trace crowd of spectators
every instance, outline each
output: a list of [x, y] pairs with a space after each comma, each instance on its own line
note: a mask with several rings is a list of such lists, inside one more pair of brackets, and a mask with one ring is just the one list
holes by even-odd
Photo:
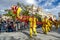
[[8, 19], [6, 20], [0, 19], [0, 32], [11, 32], [16, 31], [25, 30], [29, 28], [29, 22], [27, 26], [25, 22], [23, 22], [16, 20]]

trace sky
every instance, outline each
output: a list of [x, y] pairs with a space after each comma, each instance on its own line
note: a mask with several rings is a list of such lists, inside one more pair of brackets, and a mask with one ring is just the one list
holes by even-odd
[[58, 16], [58, 14], [60, 11], [60, 0], [0, 0], [0, 14], [2, 14], [6, 11], [3, 10], [8, 9], [13, 5], [14, 5], [18, 2], [22, 3], [26, 5], [32, 5], [32, 4], [42, 7], [44, 12], [50, 12], [55, 15]]

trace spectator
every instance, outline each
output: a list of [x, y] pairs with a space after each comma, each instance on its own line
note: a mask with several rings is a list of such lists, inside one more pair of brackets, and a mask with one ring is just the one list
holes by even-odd
[[0, 19], [0, 33], [1, 31], [2, 23]]
[[15, 22], [16, 24], [15, 23], [16, 28], [16, 31], [20, 30], [20, 25], [21, 21], [20, 23], [17, 19]]
[[10, 32], [13, 32], [13, 29], [11, 25], [13, 23], [9, 22], [8, 25], [7, 29], [9, 30], [6, 31]]

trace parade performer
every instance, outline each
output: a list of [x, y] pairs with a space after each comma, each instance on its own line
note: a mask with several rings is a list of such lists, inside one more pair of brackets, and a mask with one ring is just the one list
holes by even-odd
[[53, 20], [53, 25], [56, 27], [56, 31], [58, 28], [58, 21], [54, 15]]
[[14, 21], [17, 15], [17, 12], [18, 6], [14, 5], [11, 7], [12, 14], [11, 15], [14, 19]]
[[18, 7], [17, 12], [17, 17], [20, 18], [20, 14], [22, 10], [21, 7]]
[[22, 10], [21, 7], [15, 5], [14, 4], [11, 8], [14, 15], [18, 18], [20, 18], [20, 14]]
[[48, 23], [49, 25], [47, 16], [45, 16], [45, 18], [41, 21], [43, 22], [42, 29], [45, 34], [47, 34], [49, 30], [48, 25], [49, 27]]
[[11, 7], [11, 8], [13, 12], [13, 14], [17, 14], [17, 12], [18, 6], [14, 5]]
[[57, 20], [58, 19], [54, 20], [54, 24], [56, 28], [57, 31], [58, 27], [58, 21]]
[[53, 30], [52, 29], [52, 27], [53, 21], [51, 16], [49, 19], [49, 31]]
[[30, 37], [34, 36], [33, 35], [33, 31], [35, 36], [36, 34], [37, 36], [36, 27], [37, 27], [36, 24], [36, 18], [32, 16], [29, 18], [30, 26]]
[[[13, 5], [11, 8], [13, 13], [11, 13], [15, 16], [12, 17], [17, 18], [17, 20], [21, 21], [21, 19], [20, 14], [22, 10], [20, 6], [18, 5], [19, 6]], [[18, 28], [19, 30], [20, 28], [20, 23], [19, 21], [16, 27], [16, 32]], [[14, 20], [15, 20], [15, 19], [14, 18]]]

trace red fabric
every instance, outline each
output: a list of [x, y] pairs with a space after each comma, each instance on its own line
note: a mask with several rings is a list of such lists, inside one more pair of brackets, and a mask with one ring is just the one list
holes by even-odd
[[56, 20], [55, 20], [56, 22], [58, 21]]
[[48, 19], [52, 21], [52, 18], [50, 18]]
[[27, 23], [28, 21], [27, 20], [27, 16], [23, 16], [22, 20], [23, 18], [23, 22]]
[[14, 14], [18, 13], [17, 12], [18, 7], [16, 6], [15, 6], [11, 7], [11, 8]]
[[42, 25], [44, 23], [40, 22], [38, 22], [36, 23]]
[[29, 19], [29, 16], [19, 16], [22, 17], [21, 19], [17, 17], [17, 20], [20, 20], [22, 22], [28, 23]]

